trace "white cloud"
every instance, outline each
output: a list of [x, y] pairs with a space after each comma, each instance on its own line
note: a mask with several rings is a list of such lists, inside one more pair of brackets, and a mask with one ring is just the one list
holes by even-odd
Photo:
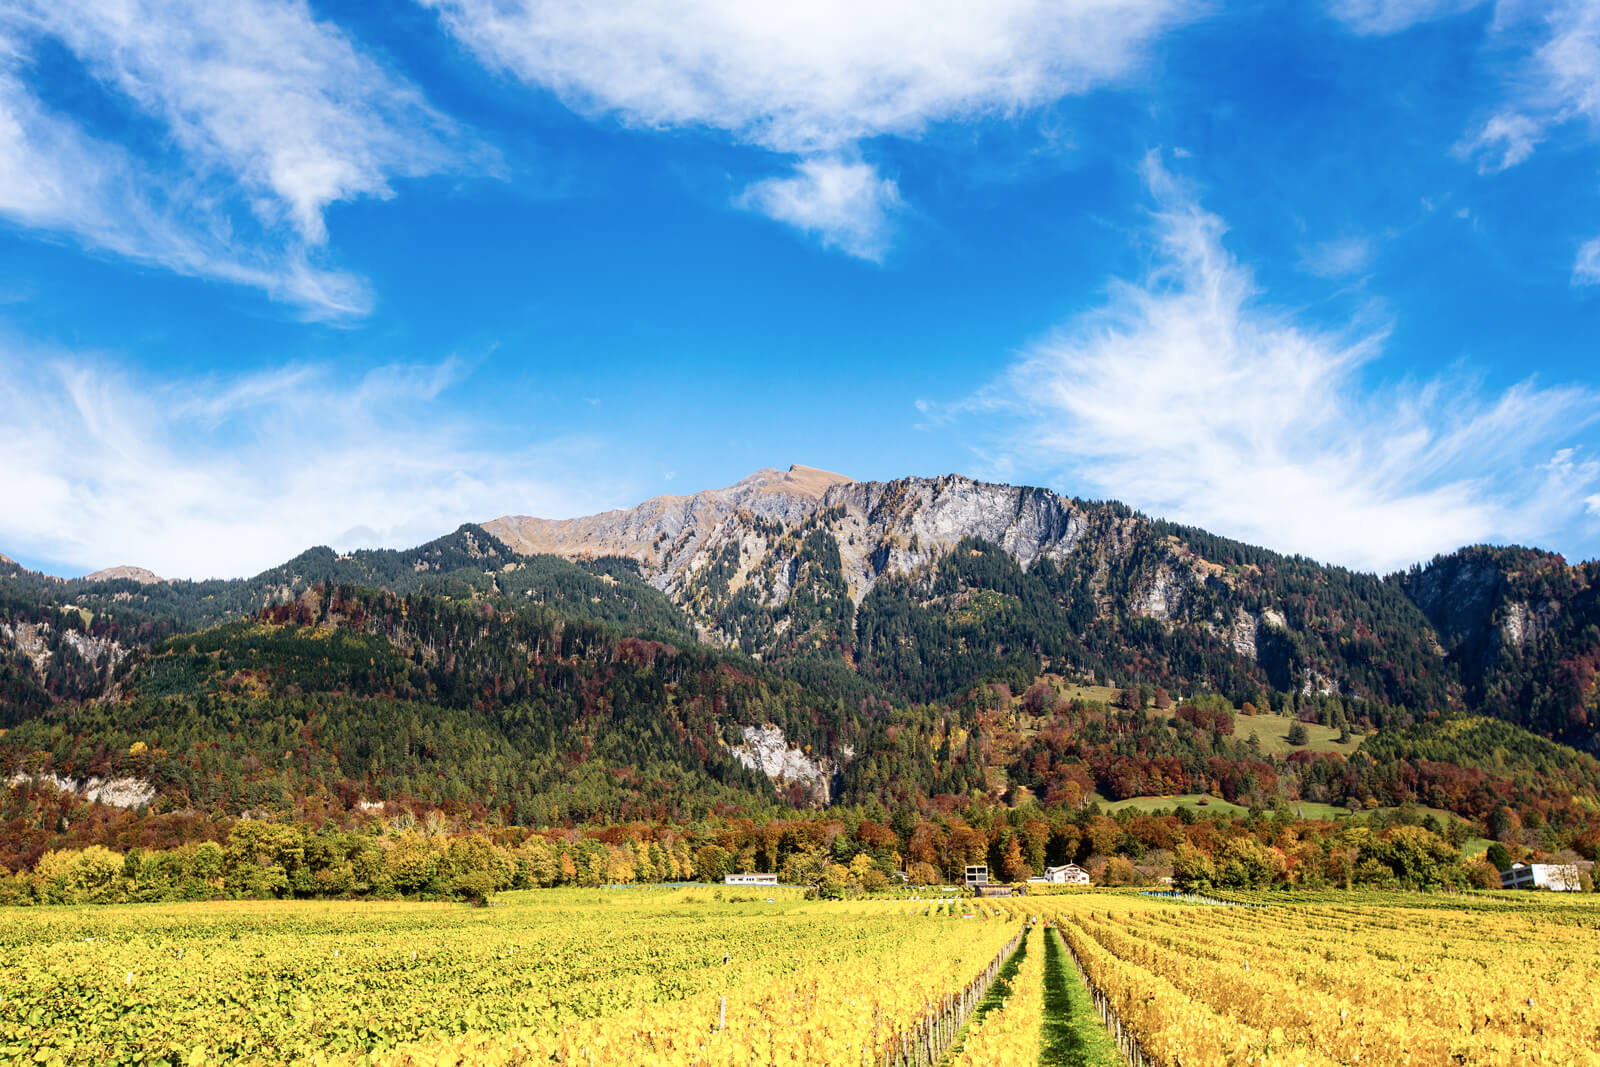
[[1586, 242], [1581, 246], [1574, 268], [1574, 281], [1580, 284], [1600, 284], [1600, 236]]
[[1357, 274], [1367, 269], [1373, 259], [1374, 251], [1370, 240], [1360, 237], [1346, 237], [1317, 243], [1303, 249], [1301, 255], [1301, 265], [1304, 270], [1319, 277], [1336, 278]]
[[1494, 115], [1471, 137], [1458, 146], [1457, 153], [1466, 158], [1477, 157], [1480, 174], [1504, 170], [1521, 163], [1531, 156], [1544, 135], [1544, 125], [1524, 115], [1508, 113]]
[[1249, 272], [1223, 246], [1223, 221], [1202, 209], [1152, 157], [1145, 172], [1158, 203], [1159, 263], [1145, 280], [1113, 284], [1108, 303], [1032, 349], [974, 403], [987, 413], [1006, 412], [1017, 418], [999, 454], [1001, 464], [1055, 471], [1075, 487], [1128, 501], [1143, 510], [1274, 548], [1370, 569], [1393, 569], [1461, 544], [1488, 539], [1537, 540], [1573, 520], [1600, 479], [1600, 464], [1570, 447], [1571, 438], [1600, 414], [1600, 394], [1582, 387], [1548, 388], [1527, 381], [1490, 397], [1466, 380], [1374, 385], [1368, 378], [1384, 340], [1382, 334], [1351, 336], [1308, 329], [1262, 302]]
[[615, 505], [622, 494], [592, 467], [597, 442], [563, 439], [539, 445], [508, 444], [504, 431], [439, 415], [437, 399], [463, 378], [460, 364], [384, 366], [352, 380], [325, 366], [291, 366], [253, 374], [192, 380], [149, 380], [98, 361], [0, 343], [0, 528], [0, 542], [10, 555], [48, 559], [87, 570], [127, 562], [173, 577], [241, 576], [283, 562], [311, 545], [407, 547], [447, 532], [466, 521], [482, 521], [511, 511], [563, 516]]
[[1369, 35], [1384, 35], [1398, 32], [1423, 22], [1459, 14], [1479, 6], [1484, 0], [1334, 0], [1329, 5], [1330, 13], [1357, 33]]
[[[392, 179], [450, 171], [480, 153], [409, 84], [363, 54], [343, 32], [315, 18], [304, 0], [245, 0], [224, 4], [193, 0], [21, 0], [0, 18], [0, 213], [27, 227], [69, 233], [89, 246], [187, 274], [249, 285], [323, 314], [359, 313], [371, 300], [360, 280], [314, 264], [328, 238], [324, 214], [334, 202], [393, 195]], [[32, 55], [47, 40], [59, 41], [121, 105], [162, 130], [158, 145], [138, 152], [47, 106], [30, 83]]]
[[[1196, 7], [1173, 0], [887, 0], [813, 0], [807, 3], [751, 3], [744, 0], [620, 0], [599, 5], [579, 0], [421, 0], [482, 62], [554, 93], [582, 114], [611, 115], [640, 128], [707, 128], [725, 131], [740, 142], [803, 158], [786, 194], [765, 182], [754, 196], [816, 200], [822, 184], [806, 167], [833, 167], [861, 141], [883, 135], [914, 137], [936, 121], [1019, 112], [1129, 75], [1140, 64], [1145, 47], [1163, 30], [1196, 14]], [[801, 225], [824, 208], [794, 208]], [[882, 180], [863, 175], [860, 183], [882, 189]]]
[[825, 247], [834, 247], [859, 258], [880, 261], [888, 247], [890, 216], [902, 203], [895, 181], [880, 178], [871, 164], [828, 157], [803, 160], [792, 177], [767, 179], [753, 184], [738, 199], [739, 204], [818, 237]]

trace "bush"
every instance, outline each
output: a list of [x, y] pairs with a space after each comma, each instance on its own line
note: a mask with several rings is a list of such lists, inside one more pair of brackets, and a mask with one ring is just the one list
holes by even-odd
[[84, 850], [47, 851], [35, 866], [33, 880], [36, 895], [42, 904], [115, 903], [125, 898], [123, 879], [124, 857], [96, 844]]
[[1499, 872], [1492, 864], [1481, 858], [1469, 862], [1465, 865], [1465, 869], [1468, 883], [1472, 888], [1483, 889], [1497, 889], [1501, 887]]
[[486, 870], [473, 870], [456, 876], [451, 880], [450, 887], [453, 896], [479, 907], [486, 906], [496, 889], [495, 877]]

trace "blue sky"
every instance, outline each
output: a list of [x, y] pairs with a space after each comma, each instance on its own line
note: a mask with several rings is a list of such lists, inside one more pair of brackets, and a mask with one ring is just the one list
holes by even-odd
[[247, 575], [313, 544], [402, 546], [505, 513], [569, 516], [731, 482], [759, 467], [804, 463], [867, 479], [953, 471], [1105, 498], [1285, 551], [1385, 572], [1477, 540], [1534, 543], [1583, 559], [1600, 553], [1600, 3], [1428, 0], [1181, 4], [1165, 0], [821, 1], [784, 10], [723, 0], [592, 5], [562, 0], [426, 0], [388, 5], [282, 0], [2, 0], [0, 36], [0, 552], [59, 574], [133, 562], [169, 576]]

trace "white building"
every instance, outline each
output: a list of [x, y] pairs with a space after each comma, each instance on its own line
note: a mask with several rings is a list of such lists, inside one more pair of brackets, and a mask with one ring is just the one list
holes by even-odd
[[1091, 880], [1088, 872], [1075, 864], [1067, 864], [1062, 866], [1046, 867], [1039, 880], [1047, 883], [1089, 885]]
[[968, 865], [965, 869], [965, 884], [969, 889], [988, 884], [988, 870], [987, 865]]
[[778, 876], [773, 873], [743, 873], [741, 874], [725, 874], [725, 885], [747, 885], [774, 886], [778, 885]]
[[1563, 864], [1527, 864], [1516, 861], [1509, 870], [1500, 873], [1502, 887], [1506, 889], [1546, 889], [1554, 891], [1581, 891], [1579, 866], [1575, 863]]

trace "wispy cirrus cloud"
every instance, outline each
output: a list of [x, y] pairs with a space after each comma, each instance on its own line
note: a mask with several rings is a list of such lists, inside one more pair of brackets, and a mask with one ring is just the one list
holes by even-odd
[[[1530, 159], [1541, 146], [1566, 131], [1593, 141], [1600, 140], [1600, 5], [1591, 0], [1496, 0], [1489, 43], [1514, 58], [1500, 98], [1456, 145], [1456, 155], [1475, 162], [1480, 173], [1488, 175], [1514, 168]], [[1332, 0], [1330, 11], [1358, 33], [1387, 35], [1424, 22], [1483, 6], [1487, 0]], [[1575, 284], [1600, 284], [1600, 235], [1582, 242], [1573, 260], [1572, 279]]]
[[[247, 285], [326, 317], [367, 312], [372, 298], [362, 280], [325, 263], [327, 208], [340, 201], [392, 196], [394, 179], [493, 166], [493, 159], [450, 120], [433, 109], [417, 89], [364, 53], [343, 31], [315, 17], [305, 0], [241, 0], [223, 5], [195, 0], [18, 0], [0, 15], [0, 214], [27, 228], [70, 235], [89, 247], [185, 274]], [[163, 133], [159, 139], [120, 138], [46, 102], [37, 81], [40, 48], [48, 41], [69, 51], [89, 79], [128, 112], [127, 123], [153, 123]]]
[[1305, 247], [1301, 251], [1300, 266], [1306, 271], [1319, 277], [1334, 278], [1345, 277], [1361, 273], [1371, 265], [1375, 255], [1372, 240], [1359, 236], [1350, 236], [1316, 243]]
[[[1521, 63], [1503, 104], [1457, 146], [1460, 155], [1477, 160], [1481, 172], [1489, 173], [1515, 167], [1530, 158], [1539, 146], [1565, 128], [1591, 140], [1600, 140], [1600, 6], [1589, 0], [1566, 0], [1553, 4], [1534, 7], [1503, 2], [1497, 13], [1497, 30], [1508, 36], [1532, 36], [1538, 43]], [[1600, 239], [1600, 235], [1581, 243], [1573, 262], [1572, 279], [1575, 284], [1600, 284]]]
[[584, 114], [611, 115], [642, 128], [707, 128], [723, 131], [742, 143], [799, 158], [792, 174], [753, 185], [740, 200], [849, 253], [874, 260], [882, 254], [895, 201], [859, 154], [860, 143], [879, 136], [915, 137], [933, 123], [982, 115], [1012, 114], [1130, 76], [1160, 33], [1200, 12], [1175, 0], [996, 0], [978, 5], [960, 0], [821, 0], [800, 4], [754, 4], [736, 0], [696, 0], [670, 5], [634, 0], [597, 5], [576, 0], [418, 0], [438, 12], [444, 26], [486, 64], [553, 93]]
[[1398, 32], [1423, 22], [1460, 14], [1481, 5], [1485, 0], [1333, 0], [1329, 5], [1330, 13], [1356, 32], [1369, 35], [1380, 35]]
[[1223, 241], [1226, 227], [1151, 156], [1144, 173], [1155, 201], [1156, 265], [1143, 280], [1112, 283], [1107, 302], [1033, 347], [963, 410], [1005, 419], [990, 459], [1002, 473], [1020, 468], [1049, 471], [1076, 490], [1120, 498], [1146, 511], [1289, 552], [1378, 571], [1397, 568], [1471, 541], [1540, 539], [1581, 517], [1600, 479], [1600, 458], [1580, 448], [1582, 435], [1600, 419], [1600, 394], [1588, 386], [1544, 386], [1529, 380], [1495, 393], [1467, 375], [1418, 383], [1374, 381], [1385, 335], [1314, 329], [1264, 301], [1249, 270], [1229, 253]]
[[121, 563], [143, 565], [167, 577], [241, 576], [256, 573], [319, 543], [338, 548], [405, 547], [514, 509], [560, 516], [614, 507], [624, 494], [593, 469], [599, 441], [559, 439], [530, 444], [479, 419], [441, 415], [439, 401], [468, 374], [463, 363], [389, 364], [352, 377], [326, 365], [300, 364], [240, 375], [177, 379], [138, 374], [109, 361], [0, 341], [0, 500], [0, 543], [8, 555], [48, 560], [85, 571]]

